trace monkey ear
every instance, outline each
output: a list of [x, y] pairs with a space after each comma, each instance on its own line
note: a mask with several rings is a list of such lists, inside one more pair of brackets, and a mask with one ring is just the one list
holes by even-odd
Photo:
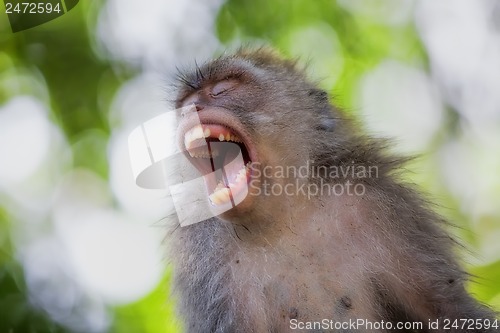
[[328, 95], [325, 91], [317, 88], [313, 88], [309, 90], [308, 95], [311, 97], [315, 98], [316, 101], [321, 102], [328, 102]]

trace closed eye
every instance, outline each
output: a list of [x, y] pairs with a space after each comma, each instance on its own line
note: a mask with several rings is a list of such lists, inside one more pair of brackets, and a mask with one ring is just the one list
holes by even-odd
[[210, 94], [213, 97], [218, 96], [226, 92], [234, 89], [239, 83], [237, 80], [233, 79], [228, 79], [230, 80], [224, 80], [217, 83], [212, 87]]

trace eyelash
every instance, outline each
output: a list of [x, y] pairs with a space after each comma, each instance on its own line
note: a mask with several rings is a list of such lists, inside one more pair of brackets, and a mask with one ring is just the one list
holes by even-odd
[[[244, 74], [245, 73], [234, 73], [230, 75], [225, 77], [221, 80], [217, 82], [216, 82], [214, 86], [222, 82], [227, 81], [235, 80], [236, 81], [241, 81], [241, 79]], [[234, 87], [230, 87], [228, 88], [223, 90], [216, 94], [212, 93], [208, 94], [212, 97], [216, 97], [234, 89]], [[190, 85], [190, 92], [186, 94], [187, 95], [180, 100], [185, 101], [193, 91], [195, 91], [199, 89], [198, 87], [191, 87]]]
[[212, 92], [211, 92], [208, 94], [212, 97], [216, 97], [221, 95], [225, 93], [230, 90], [232, 89], [230, 88], [225, 88], [227, 89], [222, 89], [222, 90], [216, 93]]
[[225, 79], [214, 84], [211, 90], [210, 95], [210, 96], [215, 97], [216, 97], [234, 89], [237, 82], [233, 82], [236, 80], [233, 78], [225, 78]]

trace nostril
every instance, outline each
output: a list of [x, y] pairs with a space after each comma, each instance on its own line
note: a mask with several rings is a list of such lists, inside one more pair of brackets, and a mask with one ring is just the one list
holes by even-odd
[[180, 112], [181, 117], [185, 117], [189, 112], [189, 109], [185, 107], [181, 109], [181, 114]]
[[199, 104], [195, 104], [196, 110], [197, 112], [198, 110], [198, 112], [203, 110], [204, 106]]
[[[192, 113], [198, 112], [198, 109], [194, 103], [192, 103], [188, 105], [185, 105], [179, 109], [178, 108], [179, 113], [178, 114], [182, 117], [184, 117]], [[196, 107], [196, 111], [195, 109]]]

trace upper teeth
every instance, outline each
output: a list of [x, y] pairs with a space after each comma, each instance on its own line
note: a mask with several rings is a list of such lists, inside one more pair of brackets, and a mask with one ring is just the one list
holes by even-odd
[[193, 141], [207, 137], [209, 137], [211, 133], [209, 128], [205, 128], [205, 132], [201, 126], [202, 125], [197, 125], [185, 133], [184, 138], [185, 147], [188, 149], [190, 148]]
[[[190, 149], [194, 141], [199, 139], [206, 138], [210, 137], [212, 131], [207, 127], [203, 128], [202, 125], [197, 125], [185, 133], [184, 138], [185, 148]], [[221, 141], [228, 141], [241, 142], [241, 140], [238, 136], [232, 135], [229, 133], [224, 133], [226, 134], [221, 133], [217, 138]]]

